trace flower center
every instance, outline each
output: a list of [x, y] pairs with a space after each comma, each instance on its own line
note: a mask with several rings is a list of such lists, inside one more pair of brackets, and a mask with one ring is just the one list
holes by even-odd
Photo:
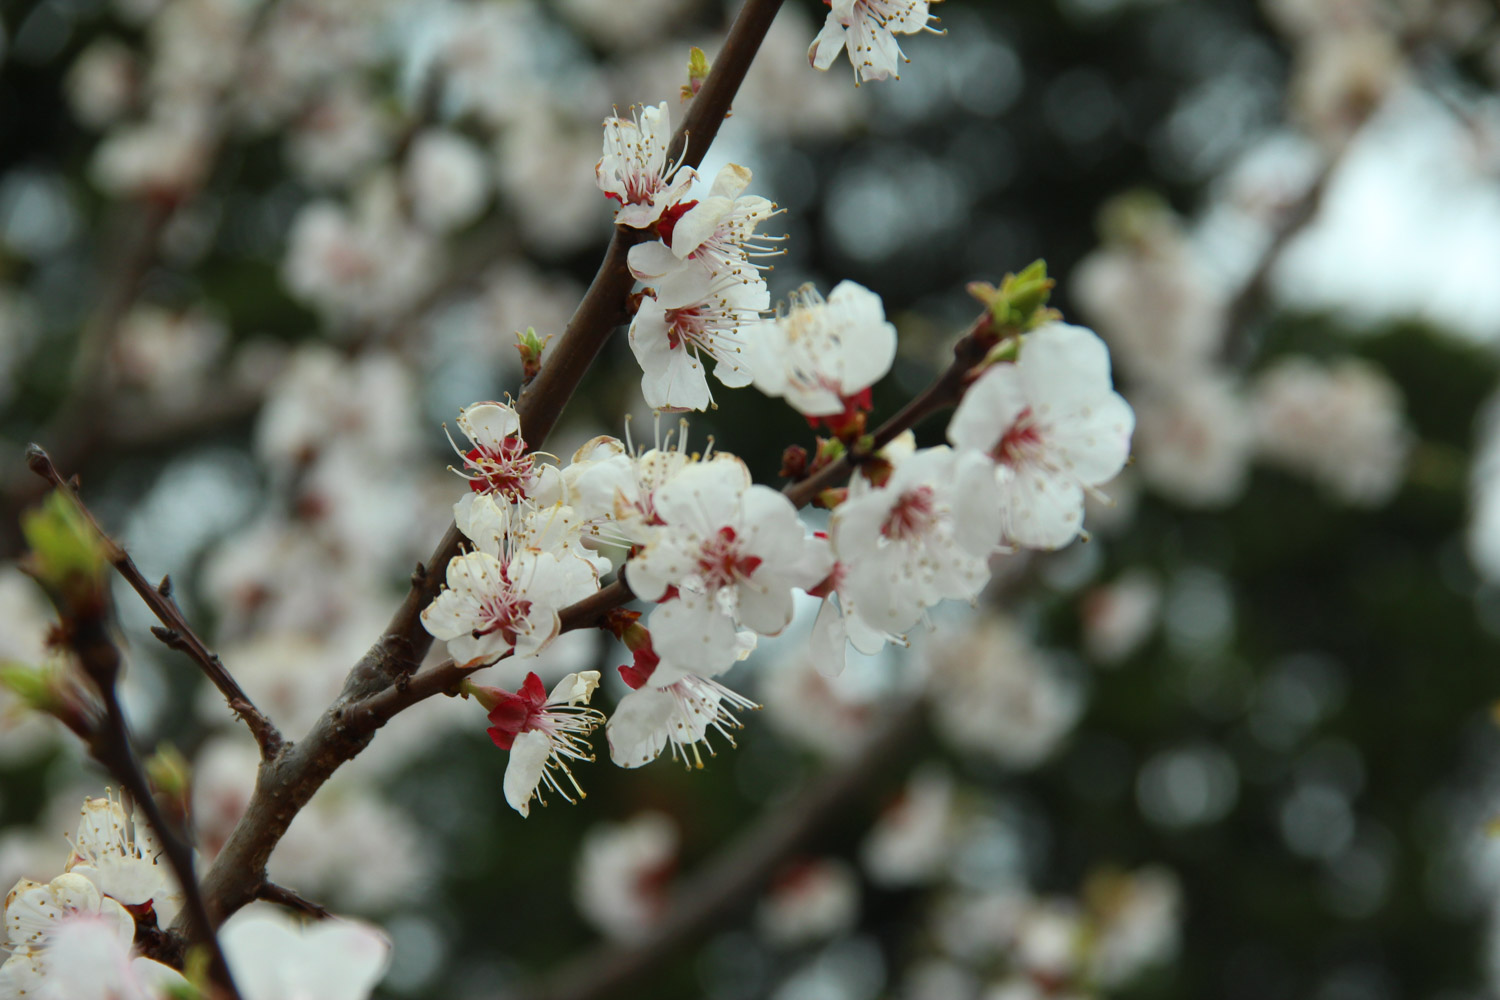
[[698, 305], [665, 310], [665, 319], [669, 349], [679, 349], [685, 341], [696, 344], [702, 342], [704, 333], [708, 327], [707, 319], [702, 313]]
[[697, 567], [707, 589], [716, 590], [733, 584], [753, 574], [762, 561], [759, 557], [741, 555], [736, 531], [727, 524], [701, 546]]
[[1027, 407], [1018, 414], [1014, 422], [1004, 433], [990, 455], [996, 462], [1013, 468], [1025, 462], [1038, 458], [1044, 449], [1040, 430], [1034, 420], [1031, 408]]
[[928, 532], [938, 520], [934, 491], [931, 486], [921, 485], [904, 491], [896, 500], [880, 529], [882, 535], [893, 540], [900, 541], [916, 538]]
[[514, 646], [519, 632], [531, 612], [532, 602], [519, 596], [511, 585], [506, 567], [501, 569], [501, 588], [486, 596], [483, 603], [483, 615], [488, 624], [483, 628], [476, 628], [471, 632], [475, 639], [498, 632], [510, 645]]
[[533, 472], [533, 456], [527, 454], [525, 442], [517, 435], [510, 435], [501, 442], [498, 448], [476, 447], [464, 454], [465, 466], [474, 473], [469, 477], [471, 490], [478, 492], [494, 491], [513, 501], [527, 496], [526, 485]]

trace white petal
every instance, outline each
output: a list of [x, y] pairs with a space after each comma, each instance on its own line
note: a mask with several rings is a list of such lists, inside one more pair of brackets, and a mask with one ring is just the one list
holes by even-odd
[[656, 758], [666, 744], [668, 727], [675, 710], [675, 700], [669, 693], [651, 688], [643, 688], [625, 695], [619, 702], [606, 727], [606, 734], [612, 762], [618, 766], [628, 768], [640, 767]]
[[508, 405], [492, 402], [472, 404], [462, 411], [457, 421], [460, 428], [476, 446], [495, 448], [510, 435], [521, 433], [518, 413]]
[[506, 801], [524, 817], [529, 815], [529, 802], [535, 794], [553, 748], [552, 740], [546, 733], [539, 730], [532, 730], [518, 734], [513, 743], [503, 782], [503, 788]]

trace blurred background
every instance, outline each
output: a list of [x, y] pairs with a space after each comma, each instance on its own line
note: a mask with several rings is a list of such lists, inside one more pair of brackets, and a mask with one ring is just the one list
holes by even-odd
[[[849, 278], [878, 291], [902, 335], [895, 371], [875, 392], [877, 418], [926, 385], [977, 308], [964, 287], [1046, 258], [1062, 313], [1105, 336], [1138, 421], [1134, 462], [1087, 517], [1092, 540], [1058, 553], [1000, 557], [985, 601], [828, 680], [807, 661], [796, 626], [729, 676], [764, 708], [699, 772], [662, 760], [633, 772], [601, 762], [578, 772], [589, 798], [518, 817], [499, 794], [504, 764], [472, 702], [426, 703], [396, 720], [299, 818], [271, 863], [274, 877], [337, 910], [378, 920], [396, 941], [386, 997], [589, 996], [782, 1000], [1012, 1000], [1071, 996], [1462, 1000], [1500, 990], [1500, 744], [1492, 717], [1500, 616], [1500, 367], [1500, 17], [1486, 0], [950, 0], [933, 6], [946, 33], [905, 36], [901, 79], [856, 85], [846, 61], [819, 75], [804, 56], [827, 7], [787, 0], [701, 174], [738, 162], [785, 212], [763, 229], [788, 235], [770, 278], [772, 297]], [[171, 573], [189, 616], [289, 737], [306, 731], [386, 619], [462, 493], [442, 427], [466, 404], [518, 390], [517, 330], [558, 334], [598, 264], [611, 217], [591, 174], [610, 107], [679, 101], [690, 44], [715, 54], [737, 4], [705, 0], [3, 0], [0, 25], [0, 660], [43, 662], [48, 611], [16, 566], [18, 514], [43, 496], [20, 453], [39, 440], [150, 577]], [[122, 592], [131, 716], [144, 746], [172, 745], [190, 759], [198, 848], [212, 857], [249, 799], [256, 751], [187, 661], [151, 640], [145, 608]], [[70, 736], [0, 698], [0, 883], [57, 873], [80, 798], [104, 788]], [[616, 336], [547, 447], [562, 457], [597, 433], [651, 435], [629, 346]], [[774, 484], [783, 447], [813, 439], [798, 415], [746, 388], [691, 423]], [[601, 668], [615, 698], [625, 651], [582, 632], [556, 642], [538, 672]], [[738, 888], [710, 919], [654, 930], [723, 886], [697, 877], [754, 862], [770, 881]]]

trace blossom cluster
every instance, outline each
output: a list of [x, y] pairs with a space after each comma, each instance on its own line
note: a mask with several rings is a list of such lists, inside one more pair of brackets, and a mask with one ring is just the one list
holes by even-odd
[[[1128, 456], [1134, 416], [1111, 386], [1108, 351], [1088, 329], [1050, 321], [1023, 335], [1013, 360], [993, 362], [974, 378], [949, 425], [948, 444], [919, 449], [908, 433], [883, 450], [878, 463], [859, 472], [845, 493], [824, 502], [834, 508], [825, 532], [805, 525], [787, 494], [754, 482], [744, 461], [723, 451], [690, 452], [684, 431], [643, 451], [610, 436], [591, 439], [560, 467], [529, 449], [518, 410], [500, 401], [473, 404], [457, 419], [470, 447], [457, 446], [471, 491], [454, 506], [455, 522], [469, 543], [446, 567], [446, 586], [422, 614], [422, 622], [460, 667], [478, 669], [501, 658], [534, 658], [559, 635], [563, 611], [599, 590], [601, 576], [618, 567], [635, 597], [654, 605], [648, 616], [615, 611], [606, 625], [633, 655], [619, 673], [628, 689], [606, 724], [611, 759], [621, 767], [641, 767], [663, 752], [699, 765], [711, 732], [729, 738], [740, 710], [754, 704], [719, 680], [763, 638], [779, 635], [793, 622], [797, 590], [822, 600], [809, 642], [828, 674], [842, 671], [849, 648], [868, 653], [899, 642], [942, 600], [974, 601], [989, 580], [991, 557], [1018, 548], [1057, 549], [1081, 535], [1085, 496], [1120, 471]], [[589, 705], [600, 678], [589, 671], [567, 675], [549, 694], [534, 672], [516, 693], [474, 684], [467, 688], [489, 712], [493, 742], [512, 753], [504, 784], [507, 799], [522, 815], [547, 790], [570, 800], [579, 789], [569, 763], [589, 759], [587, 736], [605, 717]]]

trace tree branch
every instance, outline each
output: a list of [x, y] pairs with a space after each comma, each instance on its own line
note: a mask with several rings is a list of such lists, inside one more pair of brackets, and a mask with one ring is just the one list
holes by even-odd
[[218, 656], [212, 653], [186, 620], [172, 593], [170, 577], [164, 577], [160, 584], [153, 586], [143, 575], [126, 550], [108, 535], [82, 500], [75, 485], [64, 479], [44, 449], [33, 443], [27, 450], [27, 462], [32, 471], [58, 488], [69, 493], [102, 541], [108, 560], [157, 617], [163, 626], [152, 628], [152, 633], [168, 647], [186, 654], [196, 662], [204, 674], [223, 694], [231, 710], [244, 721], [259, 745], [263, 757], [274, 756], [282, 746], [283, 738], [276, 726], [258, 709], [224, 666]]

